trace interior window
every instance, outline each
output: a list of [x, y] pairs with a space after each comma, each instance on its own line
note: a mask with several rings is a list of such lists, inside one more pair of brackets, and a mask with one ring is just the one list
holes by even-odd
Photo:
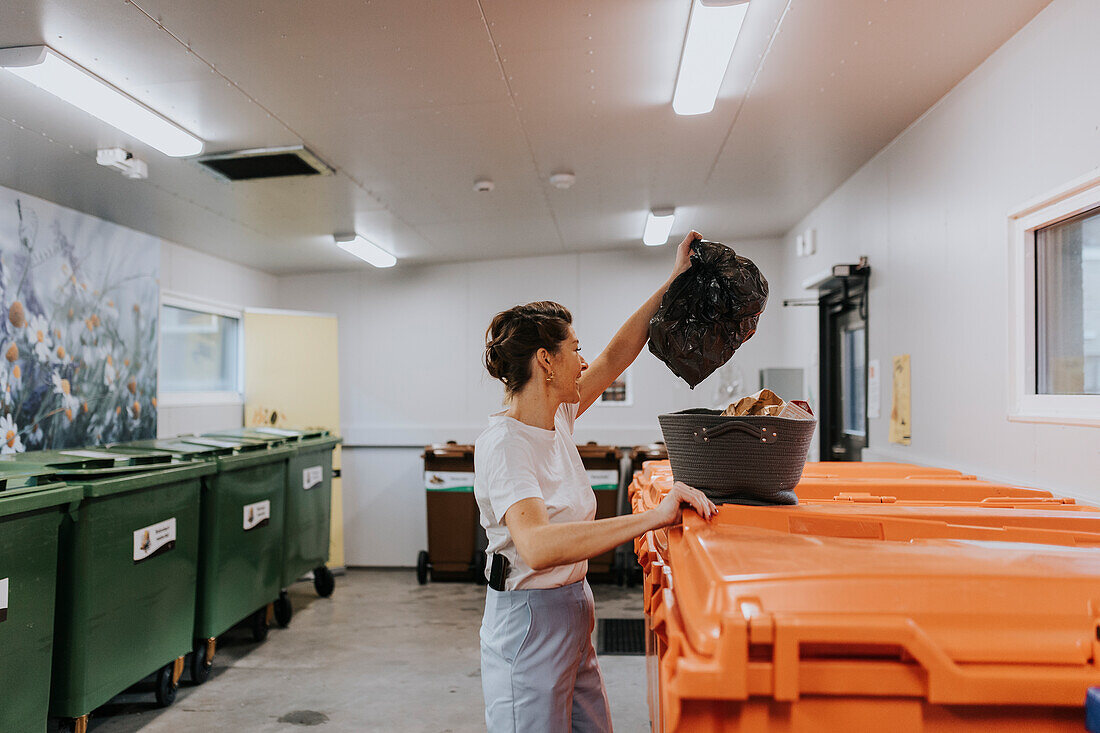
[[1058, 395], [1100, 395], [1100, 209], [1093, 209], [1080, 215], [1035, 231], [1036, 291], [1036, 393]]
[[851, 435], [863, 436], [866, 431], [866, 370], [865, 365], [866, 343], [866, 327], [862, 327], [843, 331], [842, 360], [842, 374], [844, 417], [844, 433]]
[[238, 318], [165, 305], [161, 309], [160, 329], [161, 333], [159, 388], [161, 392], [239, 391], [239, 333], [240, 323]]

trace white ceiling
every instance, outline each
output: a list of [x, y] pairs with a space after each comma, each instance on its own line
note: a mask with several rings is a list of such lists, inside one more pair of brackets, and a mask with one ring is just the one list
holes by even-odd
[[[303, 143], [338, 171], [334, 177], [224, 183], [188, 160], [169, 159], [17, 79], [0, 72], [0, 184], [270, 272], [285, 273], [368, 267], [333, 246], [331, 233], [356, 229], [408, 262], [435, 262], [639, 247], [645, 212], [652, 206], [677, 205], [676, 235], [693, 227], [724, 241], [781, 235], [1049, 3], [1045, 0], [753, 0], [713, 113], [678, 118], [671, 101], [690, 0], [380, 0], [272, 3], [262, 0], [4, 0], [0, 10], [0, 46], [46, 43], [203, 137], [207, 152]], [[97, 146], [125, 146], [149, 163], [149, 180], [133, 182], [94, 163]], [[576, 186], [561, 192], [546, 181], [557, 169], [576, 172]], [[485, 175], [497, 184], [492, 193], [476, 193], [472, 182]]]

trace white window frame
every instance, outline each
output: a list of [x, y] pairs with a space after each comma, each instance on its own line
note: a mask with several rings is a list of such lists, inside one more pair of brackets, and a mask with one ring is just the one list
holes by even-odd
[[1100, 395], [1058, 395], [1036, 394], [1037, 325], [1035, 316], [1036, 288], [1035, 231], [1100, 206], [1100, 167], [1063, 186], [1020, 207], [1009, 216], [1009, 287], [1010, 303], [1009, 406], [1008, 417], [1010, 421], [1072, 425], [1100, 426]]
[[[173, 292], [161, 290], [160, 307], [168, 306], [237, 319], [238, 323], [238, 337], [237, 341], [238, 359], [237, 390], [176, 392], [165, 392], [160, 389], [161, 381], [158, 374], [158, 407], [174, 407], [220, 405], [244, 405], [244, 309], [239, 307]], [[160, 349], [163, 332], [158, 326], [158, 371], [160, 362]], [[158, 320], [160, 310], [158, 306]]]

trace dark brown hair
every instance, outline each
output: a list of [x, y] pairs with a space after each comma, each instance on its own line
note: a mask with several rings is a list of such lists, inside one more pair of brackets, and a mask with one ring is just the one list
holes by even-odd
[[564, 340], [568, 339], [572, 316], [568, 309], [557, 303], [549, 301], [540, 301], [513, 307], [494, 316], [486, 333], [486, 346], [484, 356], [484, 363], [490, 375], [504, 383], [507, 395], [512, 396], [521, 390], [531, 379], [531, 360], [540, 347], [556, 354]]

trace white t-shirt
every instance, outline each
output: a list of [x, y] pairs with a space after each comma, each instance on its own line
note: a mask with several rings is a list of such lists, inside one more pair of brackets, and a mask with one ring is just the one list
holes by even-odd
[[[587, 560], [536, 571], [524, 563], [503, 520], [508, 509], [518, 501], [529, 498], [541, 498], [545, 502], [550, 523], [557, 523], [592, 520], [595, 516], [596, 499], [572, 436], [579, 404], [561, 404], [555, 416], [555, 429], [549, 430], [529, 425], [500, 413], [490, 416], [489, 425], [476, 440], [474, 491], [488, 539], [487, 553], [503, 554], [511, 565], [505, 587], [509, 590], [554, 588], [582, 580], [587, 572]], [[487, 562], [486, 576], [491, 568]]]

